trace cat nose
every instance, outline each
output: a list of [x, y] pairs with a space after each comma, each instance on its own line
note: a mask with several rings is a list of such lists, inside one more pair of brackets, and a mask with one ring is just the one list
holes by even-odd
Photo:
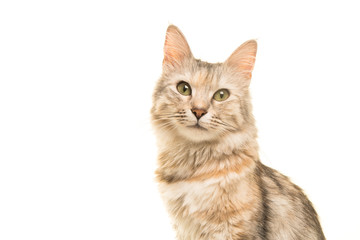
[[195, 109], [191, 109], [192, 113], [195, 115], [198, 120], [207, 113], [207, 111], [203, 109], [199, 109], [193, 108]]

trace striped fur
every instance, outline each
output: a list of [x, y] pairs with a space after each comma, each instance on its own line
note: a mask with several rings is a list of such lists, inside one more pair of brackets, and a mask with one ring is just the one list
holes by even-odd
[[[244, 43], [223, 63], [210, 64], [194, 58], [182, 33], [174, 26], [169, 26], [166, 37], [164, 52], [163, 73], [157, 84], [153, 95], [152, 122], [156, 132], [159, 150], [157, 176], [160, 192], [169, 212], [179, 240], [221, 240], [266, 239], [282, 240], [299, 239], [325, 239], [316, 213], [310, 202], [299, 187], [290, 182], [288, 178], [260, 162], [258, 154], [257, 133], [253, 116], [248, 87], [254, 65], [257, 45], [253, 40]], [[230, 97], [224, 101], [218, 102], [211, 98], [218, 89], [227, 89], [230, 93]], [[181, 81], [186, 81], [191, 87], [192, 92], [190, 96], [181, 95], [177, 90], [177, 84]], [[206, 114], [198, 120], [190, 110], [196, 108], [206, 109]]]

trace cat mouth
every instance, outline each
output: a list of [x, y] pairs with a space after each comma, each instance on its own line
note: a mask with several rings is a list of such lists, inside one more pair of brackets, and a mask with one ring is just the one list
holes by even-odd
[[196, 125], [188, 126], [189, 128], [193, 128], [201, 130], [207, 130], [207, 129], [199, 125], [199, 123], [194, 124]]

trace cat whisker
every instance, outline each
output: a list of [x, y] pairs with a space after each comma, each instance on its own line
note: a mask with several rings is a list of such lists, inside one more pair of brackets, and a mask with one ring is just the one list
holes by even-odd
[[214, 117], [211, 119], [211, 123], [218, 126], [220, 125], [224, 127], [225, 127], [226, 130], [231, 131], [236, 131], [237, 129], [236, 127], [232, 126], [232, 125], [225, 122], [216, 117]]
[[162, 129], [171, 130], [169, 131], [176, 129], [176, 125], [171, 123], [172, 122], [167, 122], [159, 124], [157, 126]]
[[185, 115], [171, 115], [167, 116], [157, 116], [157, 119], [153, 119], [156, 120], [165, 120], [176, 119], [180, 119], [185, 117]]

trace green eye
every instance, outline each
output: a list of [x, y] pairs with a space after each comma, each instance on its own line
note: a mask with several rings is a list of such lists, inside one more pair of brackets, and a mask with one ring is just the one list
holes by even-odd
[[179, 84], [178, 82], [177, 88], [178, 92], [183, 95], [187, 96], [191, 95], [191, 88], [189, 84], [185, 82], [180, 82]]
[[221, 89], [216, 92], [215, 93], [213, 97], [216, 101], [222, 101], [226, 100], [229, 96], [230, 94], [228, 90], [226, 89]]

